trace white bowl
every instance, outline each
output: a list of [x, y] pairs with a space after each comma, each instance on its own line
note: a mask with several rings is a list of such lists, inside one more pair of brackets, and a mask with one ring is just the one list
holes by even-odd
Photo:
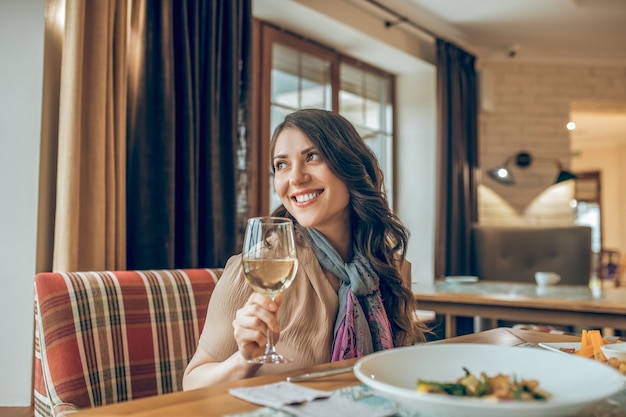
[[601, 348], [604, 354], [607, 359], [615, 358], [621, 361], [626, 361], [626, 341], [621, 343], [613, 343], [602, 345]]
[[540, 271], [535, 273], [535, 280], [538, 286], [543, 286], [554, 285], [558, 283], [561, 278], [559, 274], [554, 272], [544, 272]]
[[[625, 380], [620, 373], [602, 363], [575, 355], [562, 355], [546, 350], [534, 348], [470, 344], [444, 344], [431, 343], [382, 351], [365, 356], [357, 361], [354, 372], [358, 379], [381, 395], [393, 399], [409, 410], [417, 410], [423, 416], [462, 417], [548, 417], [571, 416], [599, 401], [622, 390]], [[452, 382], [464, 374], [463, 367], [477, 375], [484, 371], [491, 376], [501, 373], [521, 378], [538, 380], [540, 388], [550, 393], [552, 397], [545, 401], [498, 401], [418, 392], [416, 382], [420, 379], [443, 382]]]

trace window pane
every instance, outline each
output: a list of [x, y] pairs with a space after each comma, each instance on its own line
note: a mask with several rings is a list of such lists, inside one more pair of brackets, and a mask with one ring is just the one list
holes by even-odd
[[365, 126], [374, 130], [379, 131], [383, 131], [382, 126], [384, 123], [384, 115], [381, 109], [381, 104], [373, 101], [367, 100], [365, 102]]
[[330, 62], [279, 44], [273, 44], [273, 62], [271, 88], [271, 100], [273, 104], [284, 106], [294, 110], [302, 108], [316, 108], [331, 109]]
[[339, 95], [339, 113], [356, 125], [365, 126], [365, 120], [363, 116], [363, 110], [365, 107], [365, 100], [363, 97], [344, 90], [340, 90]]
[[601, 251], [601, 232], [600, 228], [601, 224], [600, 217], [601, 216], [599, 204], [596, 202], [589, 202], [579, 201], [576, 206], [575, 211], [575, 224], [589, 226], [592, 228], [592, 251], [598, 253]]
[[393, 136], [392, 125], [393, 115], [391, 103], [391, 83], [389, 79], [342, 62], [340, 71], [339, 112], [354, 124], [361, 136], [376, 155], [385, 177], [385, 188], [391, 204], [392, 200], [393, 166], [392, 156]]
[[351, 65], [343, 63], [340, 68], [341, 68], [340, 78], [341, 82], [341, 90], [347, 92], [351, 93], [356, 96], [362, 96], [363, 71]]
[[293, 110], [289, 109], [282, 108], [277, 106], [272, 106], [270, 113], [270, 126], [271, 128], [269, 133], [268, 131], [268, 141], [271, 140], [271, 136], [273, 133], [277, 125], [283, 121], [287, 115], [293, 112]]
[[300, 108], [313, 108], [330, 109], [330, 92], [331, 88], [330, 83], [330, 62], [306, 54], [302, 54], [301, 58], [302, 70], [302, 91]]
[[386, 125], [387, 123], [385, 109], [389, 101], [389, 81], [374, 74], [366, 73], [365, 75], [364, 96], [366, 97], [365, 104], [365, 125], [374, 130], [385, 132], [389, 132]]
[[592, 202], [599, 201], [598, 188], [598, 178], [580, 178], [575, 181], [575, 191], [574, 198], [579, 201], [587, 201]]
[[354, 124], [362, 126], [366, 126], [363, 110], [365, 107], [365, 98], [362, 93], [363, 81], [364, 74], [361, 70], [346, 64], [342, 64], [340, 68], [340, 80], [339, 103], [339, 112]]
[[298, 99], [298, 88], [299, 84], [298, 75], [298, 51], [276, 44], [273, 47], [271, 86], [271, 102], [277, 104], [293, 108], [297, 107]]
[[377, 160], [378, 159], [381, 166], [386, 164], [388, 152], [387, 148], [388, 138], [383, 135], [379, 134], [371, 134], [374, 136], [366, 137], [365, 140], [366, 144], [368, 145], [377, 156]]

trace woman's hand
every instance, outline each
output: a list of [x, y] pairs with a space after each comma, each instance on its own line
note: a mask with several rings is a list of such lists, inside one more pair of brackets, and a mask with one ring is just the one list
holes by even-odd
[[265, 351], [268, 329], [272, 331], [273, 342], [277, 342], [280, 330], [280, 327], [276, 313], [282, 301], [282, 295], [278, 295], [273, 301], [267, 296], [257, 293], [253, 293], [243, 307], [237, 311], [235, 319], [233, 322], [234, 332], [234, 336], [238, 346], [239, 351], [243, 358], [247, 360], [262, 355]]

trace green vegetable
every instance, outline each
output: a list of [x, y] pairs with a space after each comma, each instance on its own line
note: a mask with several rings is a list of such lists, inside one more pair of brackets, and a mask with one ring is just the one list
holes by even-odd
[[481, 373], [480, 378], [471, 373], [467, 368], [463, 367], [465, 375], [457, 379], [455, 383], [447, 382], [442, 382], [419, 379], [417, 381], [417, 391], [424, 393], [436, 393], [457, 396], [480, 397], [493, 397], [502, 400], [546, 400], [550, 398], [550, 394], [537, 388], [537, 381], [519, 381], [516, 376], [510, 377], [503, 375], [498, 375], [494, 377], [489, 377], [485, 373]]
[[447, 395], [466, 396], [467, 394], [467, 390], [466, 386], [460, 383], [443, 383], [431, 381], [422, 380], [418, 380], [417, 384], [420, 391], [433, 392], [439, 392], [449, 394]]

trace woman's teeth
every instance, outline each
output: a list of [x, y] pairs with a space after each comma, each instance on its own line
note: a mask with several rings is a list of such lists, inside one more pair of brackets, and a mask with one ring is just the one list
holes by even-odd
[[308, 201], [317, 197], [321, 193], [309, 193], [307, 194], [299, 195], [295, 196], [295, 200], [299, 203], [307, 202]]

